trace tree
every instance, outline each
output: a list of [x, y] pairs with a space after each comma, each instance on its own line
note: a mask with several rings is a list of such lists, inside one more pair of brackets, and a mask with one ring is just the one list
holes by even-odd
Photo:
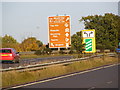
[[35, 51], [36, 56], [37, 55], [40, 55], [49, 54], [47, 55], [51, 54], [52, 50], [48, 47], [46, 46], [48, 45], [45, 45], [41, 46], [39, 50]]
[[19, 44], [16, 39], [15, 40], [12, 36], [8, 35], [6, 35], [0, 39], [2, 39], [2, 47], [5, 48], [15, 48], [18, 52], [20, 49]]
[[42, 42], [38, 40], [34, 37], [28, 37], [27, 39], [23, 40], [22, 44], [21, 42], [21, 47], [23, 50], [24, 51], [35, 51], [39, 49], [39, 48], [42, 44]]
[[2, 43], [18, 43], [12, 36], [6, 35], [2, 38]]
[[97, 49], [101, 49], [102, 50], [106, 49], [115, 50], [115, 49], [118, 45], [118, 41], [120, 38], [120, 26], [119, 24], [120, 20], [120, 16], [112, 14], [113, 13], [106, 13], [104, 16], [100, 15], [96, 15], [92, 16], [82, 17], [83, 18], [79, 21], [84, 21], [85, 27], [85, 29], [95, 29], [96, 33], [96, 43]]
[[84, 48], [85, 44], [82, 44], [82, 40], [81, 31], [80, 32], [76, 32], [76, 34], [72, 35], [71, 40], [72, 45], [71, 43], [71, 49], [75, 49], [77, 52], [78, 53], [82, 53], [83, 50], [84, 52]]
[[2, 37], [0, 35], [0, 48], [2, 48]]
[[38, 46], [39, 47], [40, 47], [44, 44], [39, 40], [36, 41], [36, 42]]

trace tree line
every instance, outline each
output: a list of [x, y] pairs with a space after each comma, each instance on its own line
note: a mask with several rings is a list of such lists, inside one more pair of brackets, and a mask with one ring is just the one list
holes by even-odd
[[119, 41], [120, 43], [120, 24], [119, 26], [120, 20], [120, 16], [112, 14], [113, 13], [106, 13], [102, 16], [103, 15], [98, 15], [83, 17], [82, 18], [80, 21], [83, 21], [85, 26], [85, 29], [95, 29], [96, 33], [96, 46], [97, 46], [96, 48], [101, 50], [108, 49], [112, 50], [113, 52], [118, 46]]
[[7, 35], [5, 35], [5, 36], [0, 38], [2, 42], [1, 46], [2, 44], [2, 48], [14, 48], [18, 51], [21, 52], [26, 51], [24, 52], [29, 51], [35, 51], [40, 49], [43, 45], [43, 43], [39, 40], [38, 40], [34, 37], [28, 37], [28, 38], [23, 40], [21, 43], [17, 42], [18, 41], [11, 36]]
[[[106, 13], [103, 15], [94, 15], [83, 17], [78, 21], [83, 22], [84, 22], [85, 29], [95, 29], [96, 33], [96, 48], [102, 50], [106, 49], [110, 49], [111, 51], [115, 51], [116, 47], [117, 49], [118, 44], [120, 41], [120, 26], [119, 24], [120, 20], [120, 16], [110, 13]], [[0, 37], [1, 40], [0, 40], [2, 44], [1, 44], [2, 46], [0, 47], [7, 48], [15, 48], [16, 50], [21, 52], [26, 51], [33, 51], [40, 50], [45, 51], [43, 50], [48, 50], [50, 51], [49, 47], [47, 46], [49, 45], [43, 45], [43, 43], [39, 40], [38, 40], [34, 37], [28, 37], [28, 38], [23, 40], [21, 43], [17, 42], [18, 41], [11, 36], [7, 35], [3, 36], [5, 37]], [[77, 52], [77, 53], [81, 53], [84, 49], [85, 44], [82, 43], [82, 38], [81, 31], [80, 31], [78, 32], [77, 32], [71, 36], [71, 48], [69, 49], [74, 50], [78, 51]]]

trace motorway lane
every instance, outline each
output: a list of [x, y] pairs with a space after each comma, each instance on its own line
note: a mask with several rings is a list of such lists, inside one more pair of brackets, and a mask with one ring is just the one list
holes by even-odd
[[97, 70], [90, 72], [85, 73], [72, 76], [71, 76], [64, 78], [59, 79], [46, 82], [42, 83], [36, 84], [31, 85], [20, 88], [20, 89], [25, 88], [118, 88], [118, 68], [119, 66], [119, 71], [120, 69], [120, 65], [118, 66], [113, 66], [111, 67], [105, 68], [98, 70]]

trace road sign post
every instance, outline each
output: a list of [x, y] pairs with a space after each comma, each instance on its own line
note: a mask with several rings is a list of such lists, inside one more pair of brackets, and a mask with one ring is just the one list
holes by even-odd
[[84, 53], [95, 53], [96, 51], [95, 37], [95, 30], [91, 29], [93, 30], [82, 30], [83, 43], [87, 44], [85, 46], [85, 51], [82, 53], [86, 52]]
[[70, 16], [54, 16], [52, 17], [48, 17], [49, 29], [48, 28], [49, 32], [49, 37], [48, 35], [49, 39], [49, 48], [68, 48], [69, 47], [71, 43], [70, 32]]

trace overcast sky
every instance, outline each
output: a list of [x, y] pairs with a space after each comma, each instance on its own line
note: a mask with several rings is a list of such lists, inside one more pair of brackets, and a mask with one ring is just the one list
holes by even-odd
[[1, 18], [0, 25], [1, 26], [0, 28], [2, 31], [2, 36], [4, 36], [6, 34], [13, 36], [18, 42], [20, 42], [24, 39], [28, 37], [33, 36], [40, 40], [45, 44], [48, 43], [48, 23], [47, 18], [50, 16], [62, 15], [67, 14], [65, 15], [70, 15], [71, 19], [71, 35], [72, 35], [78, 31], [83, 30], [84, 28], [84, 24], [81, 22], [78, 21], [83, 17], [90, 15], [103, 15], [106, 13], [112, 13], [117, 15], [118, 13], [118, 2], [8, 2], [6, 1], [6, 2], [2, 2], [2, 5], [0, 2], [0, 11], [2, 11], [2, 16], [0, 13], [0, 20]]

